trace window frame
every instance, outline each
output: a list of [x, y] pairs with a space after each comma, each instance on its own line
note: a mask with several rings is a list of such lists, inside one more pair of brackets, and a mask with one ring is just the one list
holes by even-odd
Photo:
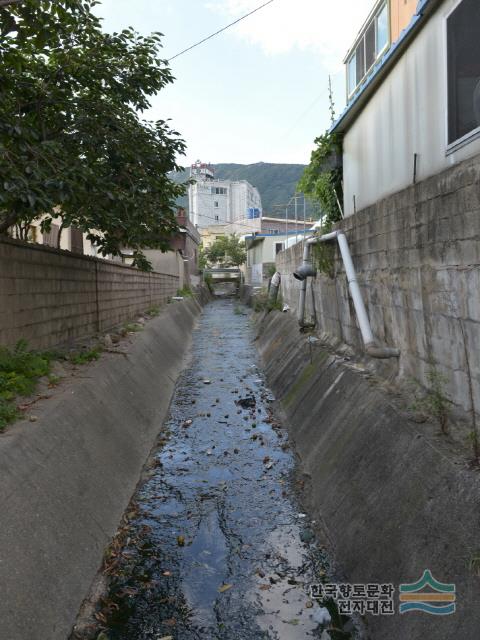
[[[391, 45], [390, 4], [388, 0], [382, 0], [372, 12], [363, 27], [358, 38], [355, 41], [345, 61], [346, 65], [347, 87], [347, 102], [352, 98], [378, 61], [388, 49]], [[363, 58], [365, 70], [361, 78], [358, 80], [353, 88], [350, 87], [350, 63], [357, 58], [357, 50], [361, 44], [363, 47]], [[367, 70], [366, 66], [367, 55], [366, 46], [366, 35], [373, 22], [375, 26], [375, 60]], [[385, 8], [387, 15], [387, 40], [382, 49], [377, 52], [378, 40], [378, 19]], [[355, 64], [355, 72], [356, 70], [356, 62]]]
[[450, 105], [449, 79], [448, 28], [448, 21], [452, 14], [457, 10], [464, 0], [457, 0], [454, 5], [444, 16], [444, 50], [443, 54], [444, 60], [444, 96], [446, 108], [445, 111], [445, 155], [448, 156], [460, 149], [466, 146], [472, 142], [480, 138], [480, 125], [476, 128], [465, 134], [461, 137], [451, 142], [450, 143], [449, 127]]

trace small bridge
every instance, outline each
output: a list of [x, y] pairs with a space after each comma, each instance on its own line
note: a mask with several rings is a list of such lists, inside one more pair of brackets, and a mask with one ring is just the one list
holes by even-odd
[[227, 268], [220, 267], [216, 268], [209, 268], [204, 270], [204, 276], [210, 276], [212, 280], [212, 285], [223, 283], [236, 283], [240, 284], [242, 281], [242, 273], [238, 267]]

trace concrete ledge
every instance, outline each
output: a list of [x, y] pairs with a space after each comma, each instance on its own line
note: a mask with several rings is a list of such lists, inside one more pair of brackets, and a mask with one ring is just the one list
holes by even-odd
[[343, 576], [351, 583], [394, 583], [398, 591], [399, 584], [416, 582], [428, 568], [438, 581], [457, 584], [457, 614], [445, 617], [416, 613], [389, 617], [367, 617], [373, 640], [451, 640], [455, 638], [476, 640], [480, 624], [480, 580], [468, 567], [469, 561], [480, 551], [480, 476], [439, 445], [425, 437], [422, 427], [409, 422], [392, 407], [384, 392], [339, 359], [317, 346], [311, 364], [309, 345], [291, 316], [272, 312], [258, 322], [258, 345], [269, 383], [286, 412], [302, 469], [311, 479], [310, 498], [314, 518], [324, 523], [332, 551]]
[[38, 422], [19, 422], [0, 437], [0, 593], [1, 637], [7, 640], [66, 640], [80, 606], [101, 563], [104, 550], [114, 533], [136, 486], [143, 465], [167, 414], [176, 379], [183, 367], [195, 321], [201, 311], [200, 303], [191, 299], [167, 306], [134, 340], [126, 357], [108, 353], [97, 363], [85, 369], [84, 379], [61, 385], [62, 392], [34, 408]]

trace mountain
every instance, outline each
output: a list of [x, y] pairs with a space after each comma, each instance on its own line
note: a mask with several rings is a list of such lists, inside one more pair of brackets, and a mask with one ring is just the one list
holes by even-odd
[[[297, 184], [306, 166], [299, 164], [278, 164], [261, 162], [247, 165], [226, 163], [213, 165], [216, 178], [228, 180], [245, 180], [249, 182], [259, 190], [262, 199], [263, 215], [275, 215], [282, 218], [285, 214], [285, 206], [295, 193]], [[189, 173], [186, 169], [184, 172], [172, 174], [172, 178], [177, 182], [185, 182], [189, 177]], [[184, 197], [178, 202], [179, 206], [188, 207], [188, 198]], [[289, 216], [293, 216], [293, 207], [290, 207]], [[282, 205], [277, 207], [274, 205]]]

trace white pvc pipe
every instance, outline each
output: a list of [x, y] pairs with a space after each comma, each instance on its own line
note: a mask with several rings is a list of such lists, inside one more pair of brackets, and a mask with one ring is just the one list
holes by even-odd
[[[319, 237], [313, 237], [308, 240], [305, 245], [304, 256], [304, 263], [310, 261], [310, 251], [313, 244], [337, 239], [342, 259], [344, 263], [348, 283], [365, 349], [369, 355], [379, 358], [397, 357], [401, 354], [397, 349], [385, 348], [378, 346], [373, 335], [365, 305], [362, 297], [346, 236], [343, 231], [335, 231]], [[305, 306], [306, 278], [302, 283], [300, 298], [299, 318], [303, 321]]]

